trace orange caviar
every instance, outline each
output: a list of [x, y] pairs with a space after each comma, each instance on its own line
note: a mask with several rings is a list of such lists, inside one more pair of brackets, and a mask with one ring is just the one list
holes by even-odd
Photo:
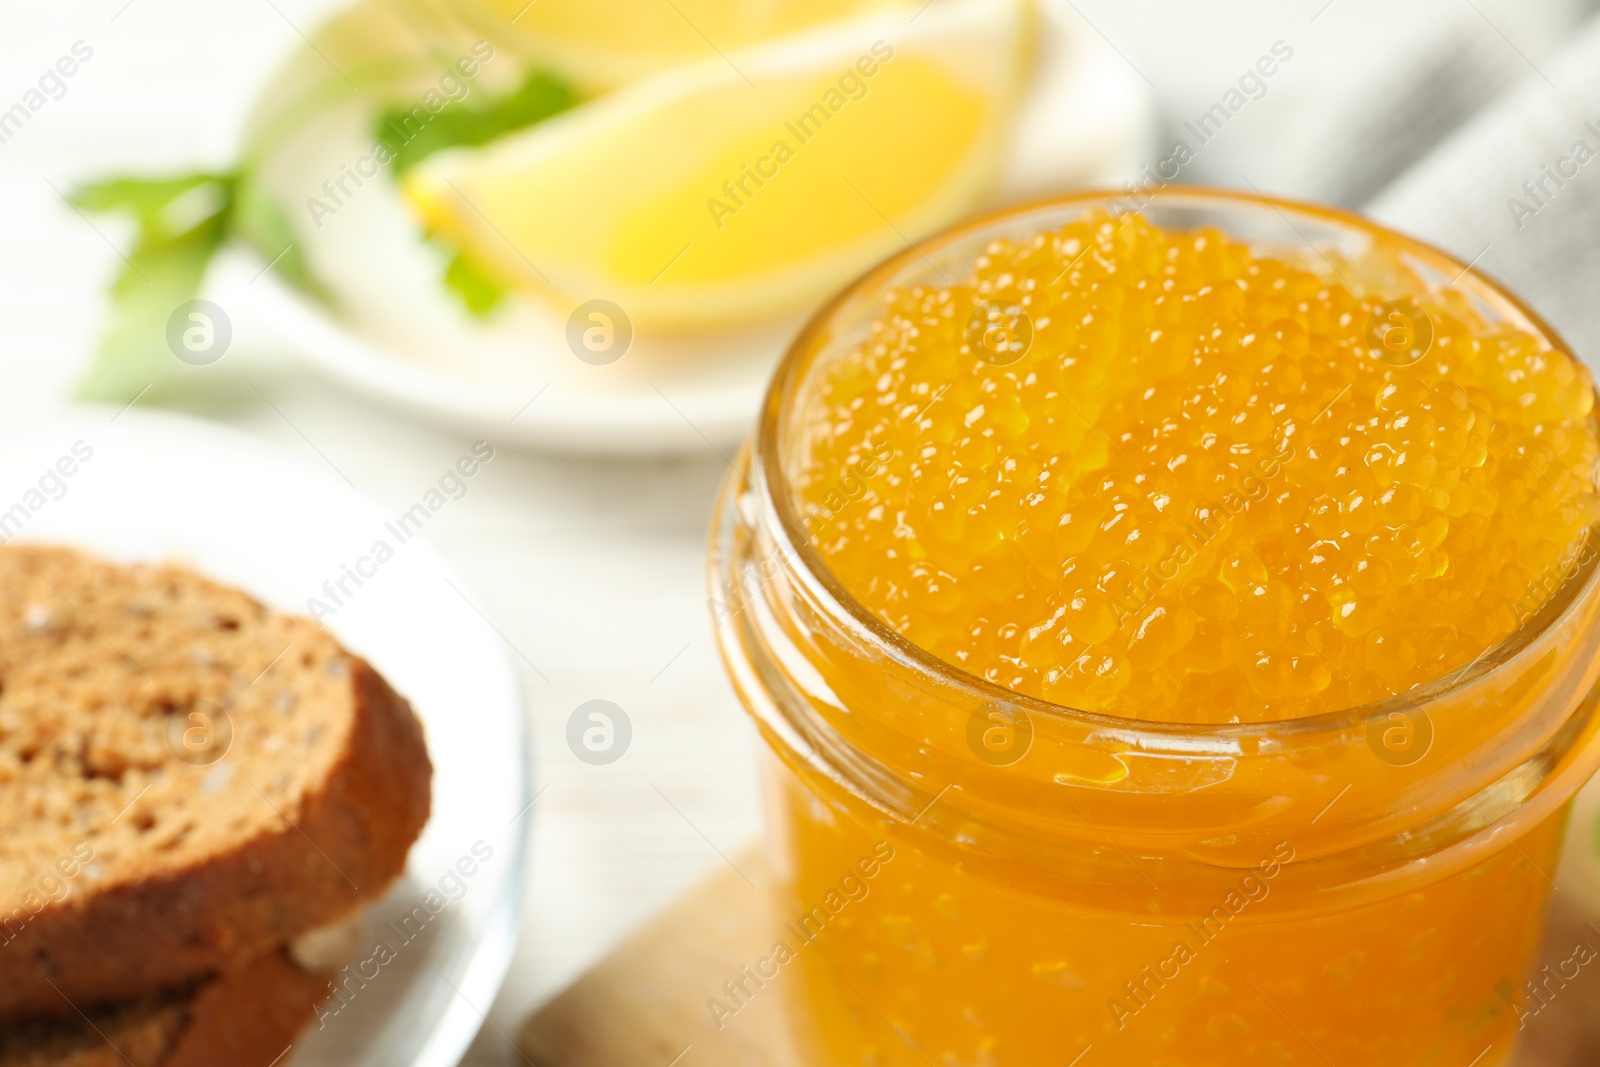
[[[1274, 721], [1364, 704], [1449, 673], [1507, 637], [1556, 587], [1599, 510], [1592, 473], [1597, 454], [1589, 372], [1539, 336], [1483, 322], [1467, 299], [1449, 288], [1432, 292], [1399, 261], [1341, 262], [1309, 253], [1298, 263], [1260, 255], [1218, 231], [1168, 232], [1136, 215], [1093, 214], [1027, 241], [994, 240], [959, 283], [890, 291], [865, 338], [823, 367], [806, 406], [793, 483], [818, 551], [849, 590], [907, 639], [968, 673], [1049, 702], [1133, 718], [1204, 722]], [[1381, 302], [1393, 294], [1419, 302], [1397, 312]]]
[[[1531, 311], [1466, 265], [1354, 216], [1226, 193], [1169, 189], [1120, 218], [1092, 194], [997, 215], [925, 242], [867, 275], [806, 327], [778, 372], [754, 442], [726, 484], [713, 541], [717, 635], [734, 685], [773, 753], [765, 768], [778, 915], [820, 926], [785, 982], [801, 1062], [876, 1067], [1504, 1067], [1543, 998], [1530, 984], [1570, 798], [1600, 763], [1600, 577], [1593, 541], [1599, 444], [1590, 375]], [[835, 890], [865, 855], [889, 855], [876, 880], [837, 910]]]

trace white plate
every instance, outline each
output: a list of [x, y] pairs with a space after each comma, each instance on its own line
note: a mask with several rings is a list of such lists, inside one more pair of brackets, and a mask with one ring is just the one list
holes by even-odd
[[[311, 227], [304, 202], [370, 146], [370, 107], [354, 100], [326, 110], [283, 145], [262, 170], [263, 181], [289, 208], [309, 260], [340, 301], [338, 314], [287, 286], [271, 270], [257, 279], [263, 264], [233, 259], [213, 277], [212, 291], [223, 306], [250, 306], [285, 342], [333, 379], [389, 406], [468, 434], [547, 450], [608, 454], [656, 453], [728, 446], [747, 434], [772, 369], [804, 315], [727, 335], [640, 339], [619, 363], [595, 367], [579, 361], [564, 344], [565, 320], [550, 308], [518, 297], [490, 326], [471, 319], [438, 283], [444, 265], [436, 250], [426, 246], [391, 180], [371, 180], [319, 227]], [[1062, 0], [1042, 2], [1040, 59], [996, 204], [1067, 188], [1110, 184], [1131, 175], [1149, 147], [1152, 125], [1146, 87], [1133, 68]], [[263, 100], [292, 88], [274, 81], [263, 92]]]
[[[385, 898], [366, 910], [356, 963], [371, 957], [379, 939], [390, 942], [396, 954], [337, 1013], [325, 1017], [294, 1045], [292, 1067], [454, 1067], [474, 1037], [503, 979], [515, 944], [529, 797], [526, 734], [517, 678], [501, 637], [465, 598], [473, 595], [429, 545], [412, 539], [326, 623], [347, 647], [371, 661], [414, 706], [424, 725], [434, 769], [432, 815], [402, 878]], [[71, 544], [123, 562], [174, 560], [247, 591], [270, 606], [301, 613], [323, 584], [389, 534], [382, 511], [321, 468], [306, 465], [264, 443], [198, 420], [134, 410], [77, 408], [0, 420], [0, 514], [37, 503], [41, 476], [80, 441], [94, 453], [69, 480], [48, 481], [44, 504], [32, 512], [14, 539]], [[478, 842], [493, 853], [445, 906], [410, 944], [402, 943], [384, 924], [410, 912]]]

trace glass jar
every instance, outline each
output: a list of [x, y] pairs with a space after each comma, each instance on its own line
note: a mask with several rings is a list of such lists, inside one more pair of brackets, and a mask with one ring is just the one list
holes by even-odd
[[[802, 1061], [821, 1065], [1060, 1067], [1275, 1064], [1491, 1067], [1508, 1061], [1524, 1013], [1570, 797], [1600, 763], [1595, 716], [1600, 604], [1592, 552], [1579, 553], [1512, 637], [1454, 674], [1379, 703], [1298, 720], [1216, 726], [1135, 721], [1048, 704], [970, 676], [901, 639], [837, 579], [812, 546], [788, 479], [798, 448], [798, 419], [819, 365], [863, 335], [886, 290], [960, 276], [993, 237], [1026, 238], [1097, 208], [1136, 209], [1169, 230], [1214, 226], [1270, 255], [1357, 264], [1381, 246], [1433, 285], [1461, 290], [1482, 315], [1564, 344], [1515, 297], [1453, 258], [1345, 213], [1212, 191], [1166, 190], [1132, 202], [1087, 195], [1020, 208], [974, 222], [909, 250], [868, 273], [818, 314], [796, 340], [771, 385], [755, 436], [723, 488], [712, 533], [711, 603], [721, 650], [739, 695], [766, 739], [767, 847], [788, 954], [785, 982]], [[858, 496], [871, 464], [840, 474], [840, 497]]]

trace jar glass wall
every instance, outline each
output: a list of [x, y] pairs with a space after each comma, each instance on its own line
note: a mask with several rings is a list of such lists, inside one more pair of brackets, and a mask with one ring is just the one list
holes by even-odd
[[[813, 546], [790, 482], [818, 369], [861, 337], [887, 291], [962, 273], [994, 237], [1026, 238], [1108, 204], [1102, 195], [1031, 206], [979, 221], [910, 250], [867, 275], [820, 313], [795, 342], [769, 393], [756, 437], [725, 485], [712, 536], [712, 605], [722, 651], [737, 690], [767, 740], [768, 848], [779, 886], [776, 910], [803, 943], [789, 991], [806, 1062], [825, 1064], [1163, 1065], [1244, 1064], [1501, 1064], [1511, 1055], [1526, 978], [1538, 946], [1568, 800], [1600, 761], [1594, 715], [1600, 607], [1591, 553], [1576, 554], [1552, 597], [1508, 639], [1453, 674], [1378, 704], [1271, 723], [1204, 725], [1136, 721], [1049, 704], [971, 677], [901, 639], [836, 578]], [[1209, 225], [1276, 257], [1360, 264], [1380, 247], [1431, 285], [1458, 289], [1486, 321], [1504, 321], [1562, 348], [1562, 342], [1513, 297], [1448, 256], [1341, 213], [1214, 192], [1167, 191], [1138, 206], [1153, 223], [1179, 231]], [[862, 472], [840, 472], [845, 496]]]

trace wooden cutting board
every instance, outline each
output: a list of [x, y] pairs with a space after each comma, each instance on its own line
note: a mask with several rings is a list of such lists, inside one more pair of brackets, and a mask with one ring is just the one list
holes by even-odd
[[[645, 927], [527, 1021], [519, 1038], [523, 1053], [537, 1067], [691, 1067], [798, 1067], [786, 1036], [780, 997], [757, 997], [718, 1030], [705, 1007], [707, 992], [738, 976], [740, 967], [765, 954], [773, 939], [764, 908], [767, 874], [758, 852], [750, 851], [735, 856], [731, 867], [709, 879]], [[1600, 967], [1586, 967], [1528, 1026], [1514, 1067], [1593, 1067], [1600, 1062]], [[1600, 943], [1600, 929], [1588, 924], [1558, 892], [1544, 954], [1551, 964], [1569, 957], [1576, 942]]]

